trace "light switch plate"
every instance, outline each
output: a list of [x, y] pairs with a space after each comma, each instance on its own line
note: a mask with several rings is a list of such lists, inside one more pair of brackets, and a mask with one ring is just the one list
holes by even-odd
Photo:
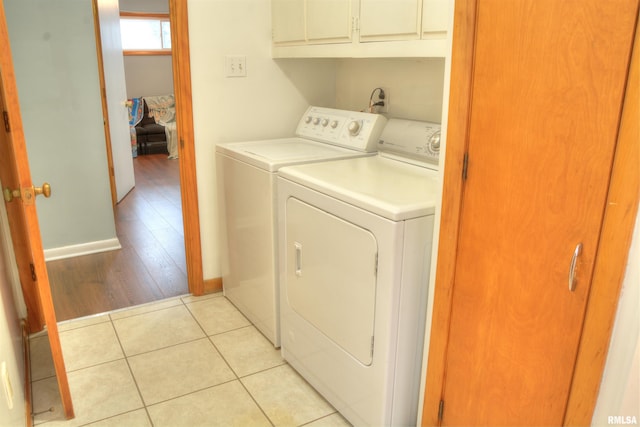
[[242, 55], [226, 55], [225, 58], [225, 73], [226, 77], [246, 77], [247, 73], [246, 68], [246, 56]]

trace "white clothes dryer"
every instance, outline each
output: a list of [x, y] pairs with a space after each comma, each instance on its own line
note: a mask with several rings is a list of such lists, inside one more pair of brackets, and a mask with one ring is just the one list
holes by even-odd
[[288, 167], [280, 169], [278, 185], [282, 352], [284, 358], [349, 421], [356, 426], [389, 426], [416, 425], [431, 253], [433, 222], [440, 185], [437, 176], [439, 141], [439, 124], [390, 119], [382, 133], [377, 156]]
[[277, 257], [276, 173], [283, 166], [374, 155], [378, 138], [386, 122], [385, 118], [380, 115], [310, 106], [297, 124], [296, 137], [267, 140], [218, 144], [216, 148], [216, 161], [222, 234], [227, 251], [222, 263], [223, 290], [225, 295], [276, 347], [280, 347], [278, 267]]

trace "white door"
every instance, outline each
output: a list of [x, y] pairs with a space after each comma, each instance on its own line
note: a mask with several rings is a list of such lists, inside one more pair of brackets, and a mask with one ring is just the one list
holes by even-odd
[[111, 140], [113, 163], [116, 186], [116, 196], [118, 202], [122, 200], [135, 185], [134, 171], [129, 129], [128, 109], [125, 104], [127, 99], [120, 29], [118, 0], [98, 0], [98, 11], [100, 27], [107, 108], [109, 120], [109, 129]]
[[377, 260], [378, 248], [376, 238], [370, 231], [314, 207], [292, 197], [286, 202], [286, 251], [287, 255], [286, 290], [289, 305], [295, 312], [364, 365], [372, 364], [375, 311]]

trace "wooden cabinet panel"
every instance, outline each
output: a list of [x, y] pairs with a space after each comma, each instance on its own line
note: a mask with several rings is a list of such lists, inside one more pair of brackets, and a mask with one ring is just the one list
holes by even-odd
[[[468, 143], [468, 170], [463, 192], [449, 334], [444, 372], [442, 425], [562, 425], [579, 345], [606, 200], [638, 10], [638, 0], [581, 1], [578, 9], [573, 2], [477, 0]], [[576, 244], [583, 243], [583, 250], [577, 262], [575, 292], [568, 289], [569, 266]]]

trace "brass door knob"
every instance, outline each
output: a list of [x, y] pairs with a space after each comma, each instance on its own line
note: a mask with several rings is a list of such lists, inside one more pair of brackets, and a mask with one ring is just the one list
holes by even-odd
[[51, 188], [50, 184], [45, 182], [41, 187], [34, 187], [34, 193], [37, 195], [44, 195], [45, 198], [49, 198], [51, 195]]
[[3, 191], [4, 200], [7, 202], [11, 202], [15, 198], [21, 199], [28, 204], [33, 203], [33, 199], [38, 195], [43, 195], [48, 199], [51, 195], [51, 185], [45, 182], [41, 187], [35, 187], [19, 189], [12, 190], [9, 188], [5, 188]]

